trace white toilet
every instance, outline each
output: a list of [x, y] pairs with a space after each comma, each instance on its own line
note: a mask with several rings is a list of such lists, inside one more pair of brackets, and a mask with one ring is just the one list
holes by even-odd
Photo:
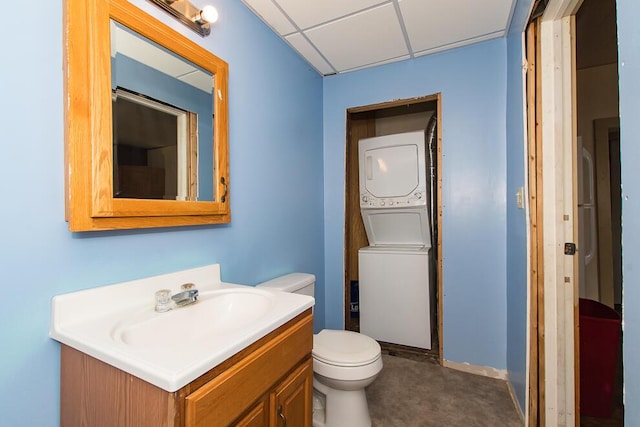
[[[314, 404], [313, 427], [370, 427], [371, 423], [365, 391], [365, 387], [372, 383], [382, 369], [381, 349], [379, 344], [368, 336], [354, 332], [339, 330], [323, 330], [314, 335], [313, 358], [314, 382]], [[292, 273], [260, 284], [257, 286], [314, 296], [315, 275], [301, 273]]]

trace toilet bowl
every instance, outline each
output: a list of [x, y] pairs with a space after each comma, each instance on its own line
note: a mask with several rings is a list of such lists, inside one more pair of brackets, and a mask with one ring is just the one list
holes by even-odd
[[[380, 345], [373, 339], [365, 335], [350, 331], [325, 329], [314, 335], [312, 353], [314, 377], [313, 383], [314, 393], [314, 402], [313, 427], [370, 427], [371, 423], [365, 391], [365, 387], [371, 384], [376, 378], [383, 366]], [[315, 275], [301, 273], [293, 273], [257, 285], [260, 287], [314, 296]]]
[[367, 427], [372, 425], [365, 392], [365, 388], [375, 380], [383, 366], [379, 344], [371, 338], [356, 332], [324, 329], [314, 336], [313, 359], [314, 381], [314, 387], [317, 397], [317, 392], [321, 392], [325, 400], [324, 413], [314, 413], [314, 427], [336, 427], [340, 426]]

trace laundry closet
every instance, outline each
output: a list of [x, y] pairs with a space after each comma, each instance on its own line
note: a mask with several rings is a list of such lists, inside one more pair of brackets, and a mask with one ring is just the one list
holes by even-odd
[[424, 354], [441, 359], [441, 288], [440, 275], [441, 219], [440, 190], [441, 186], [440, 161], [440, 132], [439, 95], [348, 109], [347, 114], [345, 229], [345, 329], [366, 333], [381, 342], [388, 350]]

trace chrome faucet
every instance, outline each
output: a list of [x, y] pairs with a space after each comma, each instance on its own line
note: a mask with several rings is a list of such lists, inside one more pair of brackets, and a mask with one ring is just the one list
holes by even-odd
[[188, 283], [181, 285], [181, 290], [182, 291], [172, 296], [170, 290], [166, 289], [160, 290], [155, 293], [156, 304], [155, 309], [156, 312], [165, 312], [177, 308], [186, 306], [196, 302], [198, 297], [198, 291], [193, 283]]

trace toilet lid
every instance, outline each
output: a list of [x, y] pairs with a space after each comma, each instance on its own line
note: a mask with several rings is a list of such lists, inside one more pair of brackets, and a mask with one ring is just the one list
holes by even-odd
[[351, 331], [333, 330], [323, 330], [314, 336], [313, 347], [313, 357], [326, 363], [342, 366], [359, 366], [371, 363], [380, 357], [381, 351], [380, 345], [373, 339], [365, 335]]

